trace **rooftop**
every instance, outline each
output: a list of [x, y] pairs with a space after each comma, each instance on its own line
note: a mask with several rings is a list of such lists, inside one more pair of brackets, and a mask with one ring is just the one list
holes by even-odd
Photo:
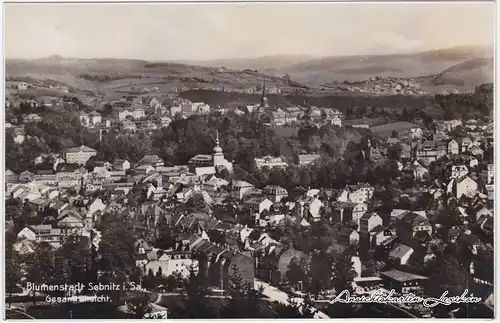
[[380, 276], [384, 276], [398, 281], [403, 282], [413, 280], [425, 280], [429, 278], [427, 277], [411, 273], [401, 271], [394, 269], [391, 270], [383, 272], [380, 273]]

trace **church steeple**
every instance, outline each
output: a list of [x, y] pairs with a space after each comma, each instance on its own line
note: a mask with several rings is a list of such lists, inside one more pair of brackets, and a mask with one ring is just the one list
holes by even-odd
[[222, 154], [222, 148], [220, 146], [219, 139], [218, 130], [216, 130], [216, 137], [214, 149], [214, 153], [217, 154]]
[[268, 107], [268, 101], [266, 95], [266, 87], [265, 80], [264, 78], [263, 83], [262, 89], [261, 100], [260, 107], [263, 108]]

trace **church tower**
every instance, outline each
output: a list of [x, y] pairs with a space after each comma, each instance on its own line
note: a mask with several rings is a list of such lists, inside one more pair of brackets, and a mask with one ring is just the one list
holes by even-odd
[[266, 88], [265, 79], [263, 82], [262, 91], [260, 107], [260, 111], [264, 112], [264, 109], [269, 107], [268, 100], [266, 96]]
[[225, 162], [225, 160], [222, 148], [220, 146], [219, 140], [218, 129], [216, 132], [216, 136], [215, 145], [213, 151], [214, 151], [213, 156], [213, 162], [214, 166], [223, 165]]

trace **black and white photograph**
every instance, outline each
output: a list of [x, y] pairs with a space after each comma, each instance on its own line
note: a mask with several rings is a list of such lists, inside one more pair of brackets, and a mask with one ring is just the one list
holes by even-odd
[[494, 318], [494, 215], [495, 175], [494, 156], [495, 2], [208, 2], [153, 2], [3, 3], [4, 86], [2, 179], [3, 183], [3, 318], [8, 320], [69, 319], [407, 319]]

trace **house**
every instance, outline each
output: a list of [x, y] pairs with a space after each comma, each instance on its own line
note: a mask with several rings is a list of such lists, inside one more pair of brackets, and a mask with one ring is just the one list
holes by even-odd
[[397, 217], [396, 224], [396, 234], [402, 242], [408, 245], [411, 245], [416, 242], [413, 240], [415, 236], [418, 232], [425, 231], [428, 235], [432, 235], [432, 226], [429, 220], [425, 217], [417, 213], [413, 212], [404, 212]]
[[355, 230], [353, 229], [345, 228], [341, 230], [340, 235], [342, 239], [342, 241], [350, 245], [356, 245], [359, 243], [360, 237], [359, 233]]
[[126, 160], [122, 159], [116, 159], [114, 163], [113, 164], [113, 169], [116, 171], [125, 171], [129, 169], [130, 169], [131, 165], [129, 164], [131, 163]]
[[228, 288], [229, 278], [237, 272], [241, 278], [243, 284], [253, 284], [255, 277], [255, 261], [251, 255], [226, 248], [216, 246], [207, 241], [202, 240], [191, 247], [195, 253], [199, 262], [199, 271], [205, 273], [207, 285], [212, 288], [220, 290], [224, 290]]
[[145, 112], [144, 108], [140, 107], [136, 107], [132, 108], [122, 108], [116, 109], [114, 113], [114, 117], [118, 119], [119, 121], [123, 121], [130, 118], [134, 120], [145, 118]]
[[17, 89], [20, 90], [27, 90], [29, 86], [29, 84], [25, 82], [18, 82], [17, 85]]
[[368, 140], [367, 145], [361, 152], [364, 158], [372, 161], [377, 162], [383, 159], [384, 159], [384, 155], [381, 149], [377, 148], [378, 147], [373, 147], [370, 140]]
[[263, 195], [264, 195], [270, 200], [274, 203], [278, 203], [284, 198], [288, 197], [288, 193], [287, 190], [281, 187], [274, 185], [267, 185], [262, 191]]
[[360, 220], [366, 213], [368, 209], [368, 205], [364, 203], [358, 203], [357, 205], [356, 203], [352, 209], [352, 220], [358, 227], [359, 229], [360, 225]]
[[461, 178], [465, 176], [469, 173], [469, 171], [466, 165], [453, 165], [451, 169], [451, 178], [453, 179], [457, 178]]
[[403, 168], [403, 172], [411, 174], [415, 180], [422, 181], [424, 180], [428, 173], [428, 169], [421, 165], [418, 161], [414, 161], [413, 163]]
[[286, 116], [285, 112], [281, 111], [273, 111], [272, 113], [271, 111], [270, 121], [273, 126], [282, 126], [286, 124]]
[[38, 122], [42, 120], [42, 118], [36, 114], [28, 114], [24, 119], [25, 122]]
[[21, 144], [25, 141], [26, 137], [26, 134], [24, 128], [20, 127], [15, 127], [12, 132], [13, 142], [17, 144]]
[[92, 111], [88, 116], [90, 124], [95, 126], [101, 124], [102, 120], [101, 114], [95, 111]]
[[68, 164], [76, 164], [83, 165], [92, 157], [97, 155], [97, 151], [89, 147], [82, 145], [83, 146], [67, 149], [64, 153], [65, 159]]
[[308, 154], [306, 155], [300, 155], [298, 156], [299, 160], [299, 166], [303, 166], [312, 164], [313, 163], [321, 158], [321, 156], [316, 154]]
[[484, 151], [476, 145], [472, 145], [468, 150], [472, 155], [478, 157], [476, 158], [482, 159], [484, 155]]
[[162, 254], [160, 258], [156, 260], [151, 260], [146, 263], [143, 268], [145, 273], [147, 273], [151, 270], [154, 275], [158, 275], [159, 271], [163, 276], [168, 277], [177, 274], [184, 278], [188, 278], [190, 274], [190, 268], [194, 268], [196, 270], [198, 267], [198, 261], [195, 259], [193, 259], [190, 252], [184, 252], [170, 251]]
[[232, 185], [231, 192], [231, 196], [236, 199], [239, 200], [243, 199], [244, 196], [248, 194], [254, 189], [253, 185], [247, 182], [243, 181], [234, 181]]
[[356, 185], [347, 185], [345, 189], [341, 192], [337, 199], [338, 202], [365, 203], [368, 202], [372, 197], [374, 192], [374, 188], [368, 184], [364, 183], [359, 183]]
[[449, 154], [459, 154], [460, 150], [460, 146], [458, 142], [455, 140], [450, 140], [447, 145], [447, 150]]
[[431, 140], [426, 140], [418, 144], [415, 149], [416, 155], [416, 159], [420, 160], [421, 159], [430, 162], [434, 161], [447, 154], [448, 146], [446, 140], [438, 139], [434, 138]]
[[255, 197], [250, 197], [248, 200], [244, 201], [244, 206], [248, 208], [252, 214], [258, 213], [259, 215], [265, 210], [269, 211], [273, 204], [274, 203], [264, 196], [253, 196]]
[[274, 168], [286, 168], [288, 167], [288, 163], [284, 162], [282, 158], [280, 157], [273, 157], [268, 155], [261, 158], [254, 158], [257, 168], [260, 169], [263, 167]]
[[223, 179], [212, 176], [208, 181], [203, 184], [203, 187], [205, 191], [209, 194], [213, 195], [218, 193], [220, 189], [229, 185], [229, 184], [230, 183]]
[[472, 197], [477, 194], [478, 190], [478, 186], [477, 182], [472, 179], [468, 176], [465, 176], [461, 178], [452, 179], [452, 183], [450, 181], [449, 188], [451, 183], [452, 192], [458, 198], [459, 198], [464, 195], [468, 197]]
[[300, 199], [296, 202], [293, 210], [295, 214], [296, 219], [299, 221], [303, 219], [309, 222], [318, 222], [321, 218], [321, 210], [324, 206], [320, 199], [316, 197], [305, 197]]
[[160, 126], [163, 127], [167, 127], [172, 123], [172, 119], [168, 117], [165, 116], [160, 118]]
[[341, 114], [331, 114], [327, 113], [326, 116], [325, 121], [327, 124], [334, 125], [340, 127], [342, 127], [342, 121]]
[[407, 264], [410, 257], [413, 253], [414, 249], [408, 246], [403, 244], [399, 244], [393, 249], [389, 252], [389, 259], [395, 260], [398, 264], [402, 265], [406, 265]]
[[382, 278], [385, 289], [390, 290], [394, 289], [396, 293], [403, 294], [407, 294], [412, 293], [416, 295], [422, 294], [424, 286], [428, 279], [428, 277], [423, 276], [394, 269], [387, 271], [379, 273], [381, 278]]
[[156, 155], [146, 155], [137, 163], [140, 165], [149, 165], [153, 167], [162, 167], [164, 166], [164, 162], [161, 158]]
[[85, 226], [84, 221], [84, 217], [77, 212], [76, 210], [70, 209], [66, 209], [60, 213], [56, 220], [57, 220], [57, 225], [59, 228], [72, 229], [78, 228], [82, 228]]
[[488, 164], [486, 169], [482, 171], [482, 175], [484, 183], [487, 184], [493, 184], [494, 182], [494, 172], [495, 174], [494, 164]]
[[153, 166], [149, 165], [145, 164], [147, 165], [141, 165], [137, 167], [134, 169], [137, 174], [146, 175], [152, 172], [154, 172], [155, 168]]
[[367, 213], [361, 217], [359, 221], [360, 225], [359, 226], [359, 230], [360, 234], [364, 233], [368, 233], [370, 232], [377, 227], [383, 225], [383, 219], [376, 213]]
[[25, 239], [29, 241], [42, 242], [46, 242], [50, 244], [54, 247], [58, 247], [61, 245], [63, 237], [61, 229], [57, 228], [53, 228], [52, 225], [32, 225], [24, 228], [18, 233], [17, 237], [21, 239]]

